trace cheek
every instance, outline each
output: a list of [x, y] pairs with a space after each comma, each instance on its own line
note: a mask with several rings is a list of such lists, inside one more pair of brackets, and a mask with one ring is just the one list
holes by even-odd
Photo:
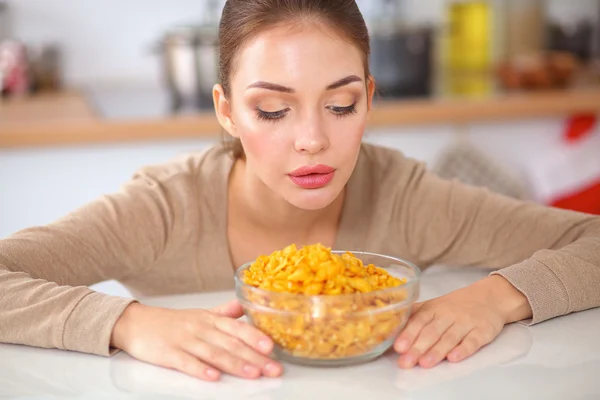
[[266, 123], [257, 119], [253, 110], [240, 111], [239, 114], [234, 114], [237, 134], [243, 145], [248, 161], [257, 160], [271, 160], [275, 158], [277, 154], [282, 154], [281, 148], [285, 145], [285, 137], [281, 133], [281, 128], [279, 123]]
[[331, 141], [336, 148], [349, 149], [346, 151], [350, 151], [359, 147], [363, 137], [366, 125], [366, 117], [360, 116], [356, 116], [353, 118], [348, 118], [342, 121], [336, 121], [332, 123], [333, 125], [329, 130], [333, 133]]

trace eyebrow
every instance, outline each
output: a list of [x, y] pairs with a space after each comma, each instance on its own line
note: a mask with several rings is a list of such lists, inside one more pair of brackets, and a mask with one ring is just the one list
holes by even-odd
[[[256, 88], [264, 89], [274, 91], [285, 93], [293, 93], [296, 91], [289, 87], [273, 83], [262, 81], [258, 81], [248, 86], [247, 89]], [[360, 82], [363, 80], [361, 78], [355, 75], [350, 75], [335, 82], [327, 86], [325, 90], [334, 90], [347, 85], [354, 82]]]
[[347, 85], [354, 82], [362, 82], [362, 79], [355, 75], [350, 75], [335, 82], [327, 86], [327, 90], [333, 90]]

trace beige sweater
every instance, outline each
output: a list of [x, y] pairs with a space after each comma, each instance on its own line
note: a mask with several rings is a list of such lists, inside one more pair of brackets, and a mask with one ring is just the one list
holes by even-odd
[[[50, 225], [26, 229], [0, 241], [0, 342], [64, 349], [104, 355], [110, 354], [109, 342], [113, 326], [127, 305], [134, 300], [115, 297], [94, 292], [85, 286], [109, 279], [119, 280], [136, 295], [159, 295], [232, 289], [234, 270], [228, 248], [226, 226], [227, 179], [233, 162], [219, 145], [207, 151], [161, 165], [143, 168], [116, 193], [102, 197]], [[600, 218], [517, 201], [459, 183], [442, 180], [426, 171], [424, 164], [404, 157], [399, 152], [364, 144], [356, 169], [350, 180], [335, 247], [339, 249], [362, 250], [392, 255], [410, 260], [423, 268], [435, 263], [481, 266], [496, 269], [528, 298], [533, 310], [533, 323], [600, 305]]]

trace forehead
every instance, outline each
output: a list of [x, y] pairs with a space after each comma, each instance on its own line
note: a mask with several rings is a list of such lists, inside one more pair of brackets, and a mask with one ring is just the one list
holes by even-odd
[[276, 26], [260, 33], [246, 44], [241, 50], [237, 62], [236, 70], [232, 80], [233, 86], [246, 85], [258, 80], [277, 83], [299, 89], [318, 86], [322, 89], [329, 84], [345, 76], [352, 75], [362, 76], [364, 72], [363, 57], [358, 47], [336, 32], [319, 24], [304, 24], [300, 26]]

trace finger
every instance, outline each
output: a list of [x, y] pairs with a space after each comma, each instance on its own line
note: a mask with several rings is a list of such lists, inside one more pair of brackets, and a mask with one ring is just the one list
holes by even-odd
[[479, 329], [474, 329], [467, 334], [458, 346], [457, 346], [449, 353], [447, 357], [448, 361], [453, 362], [458, 362], [463, 360], [474, 354], [476, 352], [483, 346], [489, 343], [493, 338], [490, 338], [483, 330]]
[[423, 327], [413, 344], [408, 351], [399, 358], [398, 362], [400, 367], [405, 368], [411, 368], [416, 365], [420, 357], [424, 354], [437, 342], [453, 323], [452, 319], [444, 318], [435, 318], [430, 323]]
[[272, 339], [253, 326], [243, 321], [229, 318], [215, 318], [212, 322], [215, 327], [222, 332], [240, 339], [248, 345], [264, 354], [270, 354], [274, 345]]
[[211, 343], [200, 340], [194, 340], [183, 345], [184, 350], [188, 351], [192, 355], [204, 362], [226, 373], [244, 378], [254, 379], [260, 377], [261, 373], [259, 368], [246, 361]]
[[410, 348], [425, 325], [429, 324], [433, 320], [434, 314], [431, 312], [427, 312], [417, 312], [411, 316], [407, 324], [398, 337], [395, 342], [394, 347], [395, 350], [400, 353], [405, 353]]
[[216, 381], [220, 379], [221, 375], [219, 371], [195, 357], [183, 351], [174, 351], [173, 354], [167, 356], [166, 361], [163, 366], [172, 369], [177, 370], [194, 377], [207, 381]]
[[454, 324], [445, 332], [437, 343], [423, 356], [418, 360], [420, 367], [430, 368], [441, 362], [455, 347], [459, 345], [465, 336], [470, 332], [470, 328], [460, 324]]
[[202, 335], [202, 339], [225, 350], [238, 357], [259, 368], [264, 375], [270, 377], [279, 377], [283, 371], [283, 367], [279, 363], [260, 353], [253, 349], [240, 339], [234, 336], [229, 335], [217, 329], [205, 331]]
[[210, 311], [221, 316], [232, 318], [238, 318], [242, 317], [244, 313], [241, 304], [236, 300], [232, 300], [232, 301], [225, 303], [211, 309]]

